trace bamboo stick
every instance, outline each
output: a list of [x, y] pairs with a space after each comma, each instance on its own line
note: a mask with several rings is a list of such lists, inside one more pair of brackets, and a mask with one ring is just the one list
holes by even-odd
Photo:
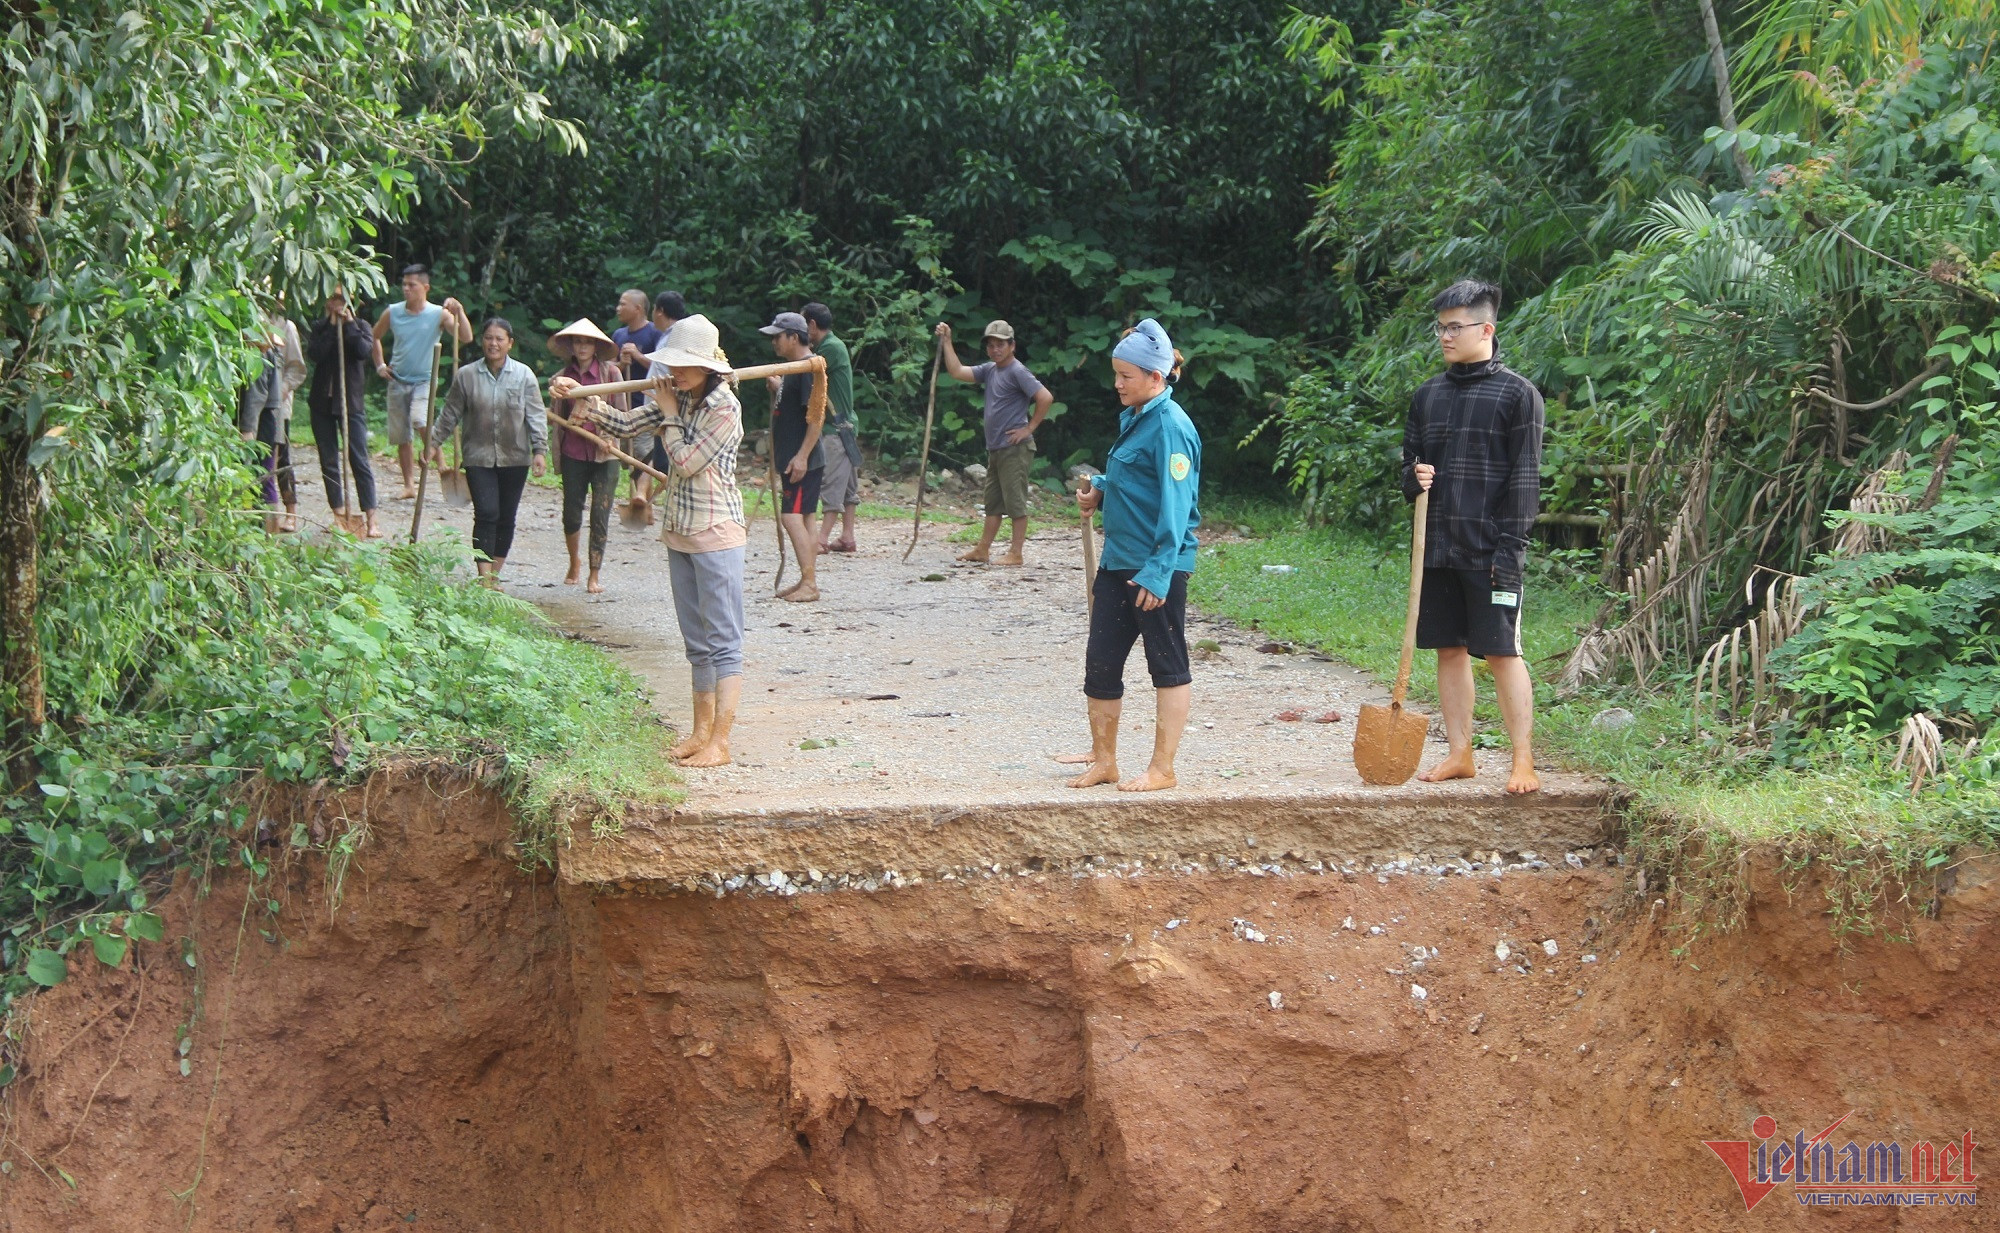
[[669, 479], [666, 475], [621, 449], [609, 441], [581, 427], [550, 410], [546, 412], [548, 419], [568, 432], [573, 432], [585, 440], [611, 452], [617, 458], [663, 482]]
[[[802, 360], [784, 361], [736, 369], [727, 375], [734, 382], [800, 373], [824, 371], [824, 357], [810, 356]], [[656, 388], [662, 382], [658, 379], [642, 379], [579, 387], [565, 392], [562, 397], [568, 398], [607, 397], [617, 394], [645, 391]], [[823, 382], [815, 382], [816, 403], [823, 401]]]

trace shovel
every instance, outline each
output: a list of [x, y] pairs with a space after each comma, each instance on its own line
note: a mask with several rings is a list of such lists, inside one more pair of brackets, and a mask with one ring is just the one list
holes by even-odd
[[[426, 447], [419, 453], [420, 478], [409, 538], [411, 544], [419, 543], [428, 488], [430, 452]], [[432, 420], [438, 377], [437, 369], [442, 343], [434, 341], [429, 380], [426, 390], [425, 423], [429, 424]]]
[[[1094, 613], [1094, 582], [1097, 571], [1097, 561], [1098, 557], [1093, 510], [1081, 513], [1082, 544], [1084, 565], [1084, 585], [1086, 593], [1086, 614]], [[1084, 487], [1090, 486], [1086, 479]]]
[[1420, 493], [1415, 504], [1410, 590], [1399, 668], [1390, 706], [1362, 705], [1354, 737], [1354, 761], [1361, 778], [1371, 785], [1396, 786], [1407, 782], [1420, 764], [1429, 727], [1428, 717], [1405, 709], [1403, 705], [1412, 669], [1416, 626], [1420, 602], [1429, 491]]

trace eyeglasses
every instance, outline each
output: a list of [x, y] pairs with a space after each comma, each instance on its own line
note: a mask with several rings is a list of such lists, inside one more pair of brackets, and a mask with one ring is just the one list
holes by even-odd
[[1434, 323], [1433, 330], [1436, 337], [1441, 340], [1455, 340], [1463, 330], [1491, 324], [1486, 322], [1462, 322], [1458, 323]]

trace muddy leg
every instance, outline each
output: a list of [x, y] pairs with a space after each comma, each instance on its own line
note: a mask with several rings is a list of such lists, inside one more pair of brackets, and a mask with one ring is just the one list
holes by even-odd
[[569, 558], [569, 568], [563, 581], [565, 585], [576, 585], [582, 575], [582, 562], [580, 554], [580, 530], [565, 534], [565, 541]]
[[1424, 783], [1475, 777], [1476, 771], [1470, 741], [1474, 695], [1474, 685], [1470, 654], [1465, 647], [1446, 647], [1437, 650], [1437, 678], [1440, 707], [1446, 728], [1449, 750], [1445, 760], [1417, 777]]
[[1524, 659], [1519, 656], [1491, 656], [1487, 661], [1495, 682], [1496, 693], [1512, 749], [1512, 767], [1506, 790], [1509, 794], [1523, 794], [1538, 791], [1540, 784], [1532, 759], [1533, 698], [1531, 681]]
[[1116, 783], [1118, 779], [1116, 756], [1117, 731], [1122, 709], [1122, 700], [1089, 698], [1087, 702], [1088, 716], [1092, 739], [1092, 759], [1089, 768], [1068, 782], [1071, 788], [1084, 788], [1106, 783]]
[[999, 531], [1002, 519], [1000, 514], [989, 513], [985, 518], [980, 539], [976, 547], [960, 555], [957, 560], [971, 562], [985, 562], [989, 560], [991, 546]]
[[1191, 684], [1157, 689], [1156, 728], [1153, 755], [1147, 769], [1142, 775], [1119, 785], [1120, 791], [1148, 791], [1174, 787], [1177, 783], [1174, 767], [1177, 750], [1189, 716], [1191, 701]]

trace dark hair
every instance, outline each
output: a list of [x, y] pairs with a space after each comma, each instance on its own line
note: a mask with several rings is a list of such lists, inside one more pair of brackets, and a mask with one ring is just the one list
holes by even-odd
[[480, 336], [489, 330], [497, 328], [506, 333], [511, 340], [516, 338], [514, 328], [507, 318], [496, 315], [488, 318], [482, 325], [480, 329]]
[[672, 318], [677, 321], [690, 315], [682, 293], [675, 291], [663, 291], [653, 300], [653, 312]]
[[825, 304], [817, 302], [809, 302], [800, 309], [800, 313], [808, 322], [830, 332], [833, 325], [833, 316], [830, 310]]
[[1486, 309], [1488, 321], [1497, 321], [1503, 295], [1495, 284], [1473, 279], [1465, 279], [1456, 282], [1439, 293], [1430, 304], [1435, 313], [1451, 309]]
[[412, 263], [407, 265], [401, 270], [399, 278], [406, 278], [412, 276], [419, 276], [428, 283], [431, 279], [431, 274], [427, 267], [421, 263]]

